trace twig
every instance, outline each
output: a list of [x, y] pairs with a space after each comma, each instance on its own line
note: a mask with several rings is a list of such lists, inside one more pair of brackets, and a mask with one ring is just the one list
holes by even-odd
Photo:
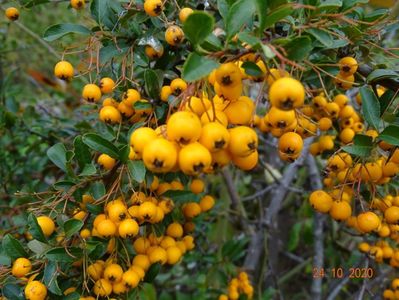
[[[306, 267], [311, 261], [311, 258], [307, 258], [309, 259], [304, 260], [290, 270], [279, 278], [278, 280], [278, 284], [281, 285], [283, 284], [292, 278], [293, 276], [302, 271], [302, 269]], [[311, 299], [313, 300], [313, 298]]]
[[47, 43], [38, 35], [32, 31], [20, 22], [18, 21], [17, 21], [13, 23], [36, 40], [43, 46], [52, 54], [59, 60], [61, 59], [61, 56]]
[[270, 191], [274, 188], [274, 185], [268, 185], [263, 189], [259, 191], [258, 191], [251, 195], [243, 198], [242, 201], [247, 201], [255, 199], [262, 196]]

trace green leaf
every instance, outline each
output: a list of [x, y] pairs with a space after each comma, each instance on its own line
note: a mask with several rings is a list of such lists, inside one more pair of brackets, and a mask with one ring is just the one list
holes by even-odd
[[365, 86], [364, 86], [360, 88], [360, 93], [362, 101], [362, 112], [365, 120], [368, 122], [369, 126], [371, 126], [375, 129], [379, 130], [380, 118], [380, 104], [378, 100], [373, 91], [369, 87]]
[[144, 283], [141, 288], [140, 295], [141, 296], [140, 299], [151, 300], [157, 300], [157, 293], [155, 288], [153, 284], [148, 283]]
[[228, 257], [231, 261], [235, 261], [241, 258], [245, 253], [244, 249], [247, 243], [247, 239], [242, 239], [238, 240], [230, 240], [225, 243], [222, 248], [222, 256], [224, 257]]
[[93, 133], [88, 133], [83, 136], [82, 140], [84, 144], [85, 144], [92, 149], [101, 153], [107, 154], [108, 155], [116, 159], [120, 158], [119, 157], [119, 153], [118, 148], [109, 141], [98, 135]]
[[2, 291], [4, 297], [9, 300], [24, 300], [25, 298], [24, 293], [22, 287], [15, 284], [10, 283], [3, 286]]
[[201, 48], [210, 52], [214, 52], [219, 51], [223, 49], [222, 43], [221, 43], [220, 39], [213, 34], [211, 33], [201, 44], [200, 46]]
[[245, 70], [245, 72], [246, 74], [252, 76], [259, 77], [264, 75], [263, 71], [260, 69], [258, 65], [253, 62], [247, 61], [240, 66]]
[[67, 161], [66, 156], [66, 150], [65, 146], [61, 143], [57, 143], [47, 150], [47, 155], [52, 162], [58, 167], [64, 171], [68, 170], [67, 169], [66, 165]]
[[82, 257], [83, 253], [82, 249], [75, 247], [70, 247], [69, 246], [68, 251], [63, 247], [57, 247], [59, 248], [54, 248], [45, 253], [45, 258], [46, 256], [48, 260], [52, 261], [61, 262], [65, 262], [70, 263], [78, 260]]
[[165, 117], [168, 110], [168, 106], [165, 104], [158, 104], [160, 105], [156, 105], [155, 109], [155, 113], [157, 120], [161, 120], [162, 119]]
[[283, 5], [275, 9], [268, 13], [266, 17], [265, 16], [265, 21], [264, 28], [268, 28], [273, 26], [279, 21], [292, 14], [294, 10], [293, 10], [292, 6]]
[[87, 146], [87, 145], [84, 144], [82, 140], [82, 136], [77, 136], [74, 140], [74, 156], [76, 159], [78, 163], [80, 168], [83, 169], [86, 165], [91, 163], [91, 154]]
[[368, 13], [364, 16], [363, 21], [368, 22], [372, 22], [380, 18], [382, 18], [388, 16], [389, 12], [389, 10], [387, 9], [375, 9], [377, 10], [373, 10], [369, 13]]
[[198, 195], [194, 194], [190, 191], [180, 190], [169, 190], [162, 194], [163, 197], [165, 197], [173, 199], [173, 201], [182, 203], [185, 202], [194, 201], [198, 201], [199, 197]]
[[135, 108], [133, 109], [140, 110], [144, 110], [152, 108], [152, 106], [150, 102], [146, 101], [138, 101], [136, 102], [135, 102], [133, 107]]
[[225, 29], [227, 32], [227, 36], [229, 40], [232, 37], [246, 24], [252, 19], [254, 14], [256, 10], [255, 0], [238, 0], [229, 9], [225, 24]]
[[14, 260], [20, 257], [29, 257], [28, 253], [26, 252], [21, 243], [10, 234], [8, 234], [3, 237], [2, 242], [2, 248], [5, 254], [7, 255]]
[[51, 249], [51, 246], [45, 243], [43, 243], [37, 240], [31, 240], [33, 241], [29, 241], [27, 245], [29, 249], [39, 256], [43, 255], [45, 252]]
[[78, 292], [74, 292], [70, 294], [67, 294], [69, 295], [63, 297], [64, 300], [77, 300], [81, 299], [80, 294]]
[[57, 25], [53, 25], [46, 29], [45, 34], [44, 32], [43, 39], [46, 41], [51, 42], [60, 38], [68, 34], [74, 33], [77, 34], [86, 35], [90, 35], [91, 31], [86, 27], [82, 25], [74, 24], [55, 24]]
[[315, 28], [311, 28], [306, 30], [306, 32], [307, 32], [313, 36], [321, 43], [326, 47], [329, 48], [333, 46], [334, 44], [334, 42], [332, 36], [327, 32], [323, 30]]
[[113, 58], [117, 57], [126, 53], [129, 48], [129, 46], [124, 44], [119, 45], [111, 44], [101, 48], [99, 53], [100, 59], [100, 63], [103, 64], [107, 63], [109, 61]]
[[369, 74], [367, 78], [367, 82], [368, 84], [372, 84], [376, 81], [380, 81], [380, 80], [389, 78], [393, 79], [397, 79], [399, 78], [399, 74], [396, 72], [392, 70], [386, 69], [376, 69]]
[[32, 236], [34, 238], [41, 242], [46, 243], [46, 238], [44, 235], [42, 230], [37, 221], [37, 220], [36, 216], [32, 213], [30, 213], [28, 217], [28, 224], [29, 232]]
[[56, 295], [62, 295], [62, 292], [58, 284], [57, 278], [59, 273], [58, 272], [58, 267], [57, 262], [55, 262], [49, 261], [46, 265], [44, 270], [43, 279], [43, 280], [45, 284], [52, 293]]
[[343, 0], [342, 10], [344, 11], [348, 9], [353, 7], [358, 4], [364, 4], [369, 2], [369, 0]]
[[388, 90], [384, 92], [384, 93], [379, 99], [381, 110], [380, 115], [382, 116], [391, 105], [397, 100], [397, 96], [396, 92], [391, 90]]
[[304, 37], [298, 37], [293, 39], [283, 46], [287, 52], [287, 55], [289, 59], [298, 61], [302, 60], [307, 57], [310, 53], [312, 49], [312, 45], [311, 40], [309, 37], [302, 36]]
[[87, 252], [88, 252], [91, 259], [98, 259], [104, 255], [107, 251], [107, 243], [102, 242], [97, 240], [88, 240], [86, 243], [87, 248]]
[[348, 153], [356, 156], [363, 157], [369, 157], [371, 153], [372, 147], [364, 146], [352, 145], [348, 145], [341, 148]]
[[95, 214], [95, 215], [100, 214], [104, 211], [102, 210], [101, 206], [89, 203], [86, 204], [86, 205], [88, 212]]
[[217, 5], [218, 11], [224, 20], [225, 19], [226, 19], [228, 14], [229, 8], [230, 7], [228, 1], [226, 0], [217, 0]]
[[242, 42], [246, 43], [251, 46], [253, 47], [257, 47], [262, 44], [259, 38], [258, 38], [247, 32], [240, 32], [238, 35], [238, 39]]
[[272, 51], [272, 50], [268, 45], [262, 44], [261, 46], [264, 54], [267, 59], [271, 59], [276, 56], [276, 53]]
[[104, 184], [102, 181], [97, 181], [93, 183], [90, 188], [90, 193], [93, 197], [93, 198], [97, 200], [104, 196], [106, 191]]
[[120, 1], [108, 0], [92, 0], [90, 7], [90, 11], [93, 18], [99, 25], [104, 25], [110, 29], [114, 29], [113, 28], [118, 20], [118, 16], [123, 10], [119, 2]]
[[12, 262], [12, 259], [4, 253], [0, 252], [0, 265], [3, 265], [5, 267], [10, 267]]
[[208, 75], [213, 70], [220, 65], [215, 61], [199, 55], [193, 51], [188, 57], [186, 61], [183, 66], [182, 77], [186, 82], [192, 82], [200, 79]]
[[302, 223], [299, 222], [294, 224], [290, 231], [289, 237], [287, 245], [287, 250], [291, 252], [295, 250], [298, 246], [300, 239], [300, 235], [302, 227]]
[[342, 0], [320, 0], [320, 5], [319, 3], [318, 8], [326, 8], [341, 7], [342, 5]]
[[67, 191], [71, 188], [76, 185], [76, 183], [72, 181], [66, 180], [62, 180], [57, 182], [52, 186], [56, 189], [58, 190], [62, 190]]
[[123, 164], [127, 162], [129, 157], [130, 151], [130, 146], [128, 145], [124, 145], [120, 147], [119, 152], [120, 153], [119, 155], [121, 159], [121, 161]]
[[91, 176], [96, 174], [97, 170], [94, 164], [90, 163], [91, 164], [86, 164], [83, 169], [81, 173], [80, 172], [79, 176]]
[[395, 146], [399, 146], [399, 126], [390, 125], [383, 130], [378, 137], [379, 139], [388, 143]]
[[362, 134], [356, 134], [353, 140], [353, 143], [358, 146], [362, 146], [371, 147], [373, 146], [373, 138], [369, 136]]
[[212, 33], [214, 25], [214, 18], [210, 14], [203, 12], [196, 11], [191, 14], [188, 17], [185, 21], [183, 25], [183, 30], [186, 36], [191, 43], [195, 46], [201, 43]]
[[153, 282], [156, 277], [158, 274], [161, 268], [161, 264], [160, 263], [156, 263], [152, 265], [151, 266], [147, 272], [146, 273], [143, 281], [146, 282]]
[[268, 4], [267, 0], [255, 0], [255, 4], [256, 10], [258, 16], [259, 22], [259, 33], [263, 33], [263, 32], [267, 25], [267, 18], [268, 20], [267, 13]]
[[146, 172], [146, 169], [142, 160], [137, 160], [133, 161], [128, 161], [127, 163], [130, 175], [136, 182], [141, 183], [144, 181]]
[[160, 87], [162, 84], [162, 80], [155, 71], [154, 71], [150, 69], [146, 69], [144, 73], [145, 89], [146, 92], [148, 96], [149, 96], [153, 99], [158, 99], [160, 94]]
[[70, 238], [82, 228], [84, 224], [83, 221], [76, 219], [70, 219], [66, 221], [63, 226], [66, 238]]
[[366, 135], [358, 134], [354, 137], [353, 144], [354, 145], [349, 145], [342, 147], [343, 150], [350, 154], [355, 155], [361, 157], [367, 157], [370, 155], [373, 148], [373, 142], [372, 137]]

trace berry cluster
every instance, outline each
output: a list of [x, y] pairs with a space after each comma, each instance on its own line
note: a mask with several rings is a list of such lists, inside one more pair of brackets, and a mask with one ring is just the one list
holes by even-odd
[[240, 299], [241, 295], [245, 295], [248, 299], [252, 299], [253, 297], [253, 288], [246, 272], [240, 272], [236, 278], [232, 278], [230, 281], [228, 285], [228, 290], [227, 294], [223, 294], [219, 296], [218, 300], [233, 300]]

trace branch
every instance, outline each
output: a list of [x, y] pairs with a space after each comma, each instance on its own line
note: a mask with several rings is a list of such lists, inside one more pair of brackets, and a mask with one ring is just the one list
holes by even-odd
[[268, 185], [263, 189], [259, 191], [258, 191], [251, 195], [243, 198], [242, 200], [245, 201], [247, 201], [255, 199], [262, 196], [270, 191], [274, 188], [274, 185]]
[[[268, 256], [270, 271], [270, 275], [266, 280], [266, 285], [273, 285], [273, 277], [276, 276], [279, 257], [279, 246], [277, 242], [280, 237], [277, 218], [280, 210], [281, 210], [283, 201], [291, 185], [296, 178], [298, 168], [303, 165], [305, 159], [309, 154], [308, 149], [314, 138], [307, 138], [305, 141], [301, 156], [294, 162], [289, 165], [285, 170], [282, 177], [270, 195], [271, 202], [264, 212], [265, 217], [262, 223], [268, 228], [269, 234], [267, 238]], [[260, 261], [260, 257], [251, 257], [256, 262]]]
[[298, 169], [303, 163], [305, 159], [308, 154], [308, 149], [313, 140], [314, 139], [310, 138], [305, 141], [301, 156], [294, 162], [288, 166], [284, 172], [280, 181], [276, 187], [273, 191], [271, 197], [272, 200], [270, 204], [266, 209], [265, 214], [265, 219], [264, 224], [270, 227], [280, 209], [283, 201], [290, 186], [294, 180]]
[[240, 200], [239, 199], [239, 195], [235, 187], [235, 185], [233, 181], [233, 179], [230, 173], [227, 169], [223, 169], [222, 171], [222, 175], [227, 187], [228, 192], [231, 200], [231, 208], [236, 211], [238, 208]]
[[[323, 242], [324, 236], [323, 225], [324, 227], [325, 216], [321, 214], [316, 212], [314, 215], [314, 224], [313, 229], [314, 242], [313, 249], [314, 253], [313, 260], [313, 267], [319, 270], [323, 268], [324, 264], [324, 246]], [[315, 159], [312, 155], [309, 155], [306, 160], [310, 181], [310, 186], [313, 190], [317, 190], [322, 188], [322, 184], [320, 175], [317, 166]], [[313, 278], [311, 287], [312, 299], [318, 300], [322, 300], [322, 277], [318, 276], [314, 276]]]
[[20, 22], [18, 21], [14, 21], [16, 22], [12, 22], [16, 25], [21, 29], [31, 36], [33, 38], [36, 40], [45, 48], [55, 57], [59, 60], [61, 59], [61, 56], [46, 42], [38, 35], [34, 32], [32, 31]]
[[245, 259], [243, 266], [245, 270], [253, 275], [257, 270], [259, 266], [259, 261], [264, 249], [264, 232], [263, 228], [258, 230], [257, 230], [255, 234], [252, 235], [247, 251]]
[[247, 217], [245, 209], [242, 204], [240, 197], [238, 193], [232, 177], [231, 174], [228, 169], [227, 170], [226, 168], [222, 170], [222, 175], [226, 185], [231, 202], [231, 209], [239, 214], [237, 220], [242, 227], [248, 234], [252, 234], [253, 232], [253, 228], [246, 223]]
[[[367, 278], [364, 278], [362, 286], [360, 290], [356, 299], [358, 300], [362, 300], [364, 296], [365, 291], [367, 287], [367, 282], [368, 282]], [[367, 257], [366, 259], [364, 268], [367, 269], [369, 266], [369, 258]]]
[[331, 292], [329, 292], [329, 296], [325, 299], [328, 300], [332, 300], [336, 299], [336, 298], [344, 285], [348, 282], [350, 278], [348, 273], [344, 278], [340, 280]]

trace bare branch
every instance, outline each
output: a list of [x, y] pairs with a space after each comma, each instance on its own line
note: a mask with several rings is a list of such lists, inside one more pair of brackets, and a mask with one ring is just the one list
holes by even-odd
[[[303, 165], [305, 159], [309, 154], [308, 149], [314, 138], [310, 138], [305, 141], [301, 156], [294, 162], [287, 166], [284, 172], [281, 180], [280, 180], [271, 194], [271, 201], [269, 205], [265, 210], [265, 217], [262, 224], [268, 228], [267, 250], [271, 276], [266, 277], [266, 284], [273, 284], [273, 276], [276, 276], [279, 257], [279, 245], [275, 242], [279, 240], [279, 235], [280, 235], [277, 217], [279, 212], [282, 207], [283, 200], [288, 192], [290, 187], [296, 178], [298, 168]], [[259, 261], [260, 257], [253, 257], [253, 261]]]
[[237, 212], [239, 215], [237, 219], [238, 222], [241, 226], [248, 234], [252, 234], [253, 233], [253, 229], [247, 221], [247, 217], [246, 212], [242, 204], [241, 200], [234, 183], [233, 179], [229, 170], [225, 168], [225, 169], [222, 170], [222, 175], [227, 187], [228, 192], [231, 200], [231, 208], [232, 210]]
[[[360, 290], [356, 299], [358, 300], [362, 300], [367, 287], [368, 279], [366, 278], [364, 278], [362, 286]], [[369, 258], [367, 257], [366, 259], [364, 268], [367, 269], [369, 265]]]
[[[313, 252], [314, 250], [313, 263], [313, 268], [316, 268], [318, 270], [322, 269], [324, 265], [324, 238], [323, 225], [324, 227], [325, 216], [321, 214], [316, 212], [314, 215], [313, 233], [314, 239]], [[310, 182], [311, 190], [317, 190], [322, 188], [322, 184], [321, 177], [319, 173], [315, 159], [312, 155], [309, 155], [306, 160]], [[312, 299], [317, 300], [322, 300], [322, 277], [318, 276], [314, 276], [313, 278], [311, 287]]]

